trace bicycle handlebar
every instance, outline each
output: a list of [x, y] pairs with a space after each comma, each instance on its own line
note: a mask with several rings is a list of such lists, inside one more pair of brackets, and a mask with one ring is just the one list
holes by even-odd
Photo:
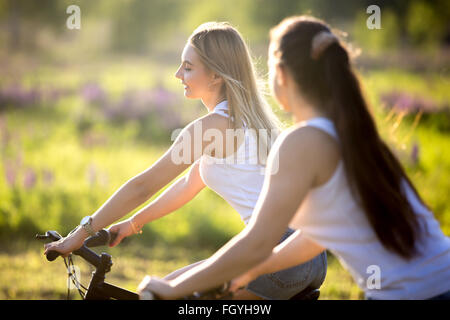
[[[113, 241], [118, 234], [113, 233], [111, 234], [108, 230], [102, 229], [96, 233], [96, 235], [87, 238], [84, 242], [83, 246], [73, 252], [73, 254], [80, 256], [90, 263], [96, 267], [100, 267], [102, 263], [101, 257], [93, 251], [88, 248], [91, 247], [95, 247], [99, 246], [106, 245]], [[47, 231], [45, 235], [36, 235], [36, 239], [43, 240], [48, 239], [52, 241], [56, 241], [62, 238], [62, 237], [58, 232], [54, 231]], [[60, 254], [58, 251], [50, 250], [46, 256], [48, 261], [54, 261]]]
[[[117, 235], [117, 233], [112, 233], [108, 230], [102, 229], [93, 236], [87, 238], [81, 247], [73, 252], [73, 254], [80, 256], [98, 269], [103, 270], [103, 272], [108, 272], [111, 266], [111, 257], [103, 252], [100, 256], [88, 248], [105, 245], [112, 243]], [[228, 282], [221, 286], [201, 293], [196, 292], [189, 296], [184, 297], [183, 299], [193, 300], [202, 299], [216, 299], [222, 297], [222, 299], [230, 296], [229, 287], [230, 282]], [[45, 235], [36, 234], [35, 239], [57, 241], [63, 237], [56, 231], [47, 231]], [[54, 250], [48, 251], [46, 256], [48, 261], [54, 261], [61, 254]], [[139, 299], [146, 300], [158, 300], [157, 296], [150, 292], [144, 292]]]
[[[84, 244], [88, 247], [96, 247], [106, 245], [112, 242], [111, 241], [112, 236], [108, 230], [102, 229], [96, 233], [96, 235], [87, 238], [84, 242]], [[114, 232], [113, 237], [114, 239], [116, 235]]]

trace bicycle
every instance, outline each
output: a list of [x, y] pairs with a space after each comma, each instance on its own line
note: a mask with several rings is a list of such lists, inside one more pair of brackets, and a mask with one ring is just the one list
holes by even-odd
[[[108, 300], [112, 299], [121, 300], [137, 300], [141, 299], [148, 300], [159, 300], [154, 295], [150, 294], [140, 296], [136, 293], [114, 285], [105, 282], [106, 274], [110, 271], [113, 264], [111, 255], [103, 252], [99, 255], [89, 248], [92, 248], [106, 245], [114, 240], [116, 234], [111, 234], [108, 230], [102, 229], [93, 236], [87, 238], [81, 247], [70, 254], [64, 260], [68, 273], [68, 277], [78, 290], [80, 295], [83, 300]], [[78, 280], [75, 273], [73, 272], [74, 268], [72, 255], [76, 255], [81, 257], [86, 261], [95, 267], [88, 287], [83, 286]], [[202, 293], [196, 292], [189, 296], [183, 298], [183, 300], [222, 299], [227, 299], [231, 297], [232, 293], [228, 291], [229, 282], [221, 286]], [[63, 237], [56, 231], [47, 231], [44, 236], [38, 234], [34, 237], [39, 240], [50, 240], [50, 242], [57, 241]], [[61, 253], [52, 250], [48, 252], [46, 257], [48, 261], [54, 261]], [[70, 299], [70, 288], [68, 288], [67, 299]]]
[[[112, 299], [121, 300], [158, 300], [158, 297], [149, 292], [140, 296], [136, 293], [114, 285], [105, 282], [106, 274], [110, 271], [113, 264], [111, 255], [103, 252], [99, 255], [89, 248], [92, 248], [107, 245], [113, 241], [117, 235], [108, 231], [110, 230], [102, 229], [93, 236], [87, 238], [81, 247], [70, 254], [64, 260], [68, 273], [68, 278], [74, 284], [83, 300], [108, 300]], [[188, 296], [181, 298], [181, 300], [227, 300], [232, 298], [233, 294], [229, 289], [230, 281], [218, 287], [204, 292], [195, 292]], [[95, 267], [88, 288], [82, 285], [76, 277], [76, 273], [73, 272], [74, 268], [72, 257], [73, 254], [81, 257], [86, 261]], [[288, 300], [317, 300], [320, 295], [319, 289], [308, 287]], [[63, 237], [56, 231], [47, 231], [44, 236], [38, 234], [34, 237], [39, 240], [50, 240], [50, 242], [57, 241]], [[46, 256], [48, 261], [53, 261], [61, 254], [56, 251], [49, 251]], [[70, 288], [68, 288], [67, 299], [70, 299]]]

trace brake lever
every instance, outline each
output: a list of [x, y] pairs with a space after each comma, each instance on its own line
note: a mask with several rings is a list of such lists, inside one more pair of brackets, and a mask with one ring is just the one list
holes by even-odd
[[[46, 232], [45, 235], [42, 235], [36, 234], [35, 237], [37, 240], [50, 240], [50, 242], [52, 242], [60, 240], [63, 237], [56, 231], [52, 230]], [[52, 261], [56, 259], [60, 254], [59, 252], [51, 250], [51, 251], [48, 252], [46, 256], [48, 261]]]
[[45, 235], [42, 235], [36, 234], [35, 237], [37, 240], [46, 240], [50, 239], [52, 242], [61, 239], [62, 237], [57, 231], [53, 231], [53, 230], [51, 231], [47, 231]]

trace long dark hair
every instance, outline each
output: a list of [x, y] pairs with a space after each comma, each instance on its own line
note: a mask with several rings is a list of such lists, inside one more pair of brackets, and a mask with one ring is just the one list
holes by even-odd
[[407, 199], [402, 181], [407, 182], [420, 201], [423, 202], [398, 160], [380, 137], [362, 92], [358, 78], [352, 67], [347, 49], [341, 41], [334, 41], [317, 57], [311, 56], [313, 38], [322, 31], [331, 33], [330, 28], [321, 20], [308, 16], [299, 16], [285, 19], [271, 30], [271, 41], [281, 64], [289, 69], [300, 89], [303, 96], [314, 105], [324, 111], [334, 122], [339, 137], [342, 156], [348, 182], [353, 194], [363, 209], [378, 238], [385, 248], [407, 259], [411, 258], [417, 253], [416, 242], [421, 235], [419, 221]]

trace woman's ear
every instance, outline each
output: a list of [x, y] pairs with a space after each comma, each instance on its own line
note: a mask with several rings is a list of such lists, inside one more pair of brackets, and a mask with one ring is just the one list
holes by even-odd
[[212, 76], [212, 78], [208, 85], [209, 90], [213, 90], [211, 89], [214, 88], [218, 86], [221, 87], [224, 82], [222, 77], [215, 73]]
[[214, 85], [218, 85], [223, 83], [223, 78], [217, 74], [215, 73], [214, 72], [212, 83]]
[[283, 64], [279, 63], [274, 66], [275, 68], [275, 72], [273, 80], [273, 86], [274, 94], [277, 100], [282, 107], [286, 112], [290, 112], [290, 107], [288, 102], [288, 98], [290, 90], [291, 78], [287, 68]]
[[287, 71], [283, 65], [281, 64], [277, 64], [276, 67], [276, 80], [278, 85], [281, 86], [286, 86], [287, 80]]

